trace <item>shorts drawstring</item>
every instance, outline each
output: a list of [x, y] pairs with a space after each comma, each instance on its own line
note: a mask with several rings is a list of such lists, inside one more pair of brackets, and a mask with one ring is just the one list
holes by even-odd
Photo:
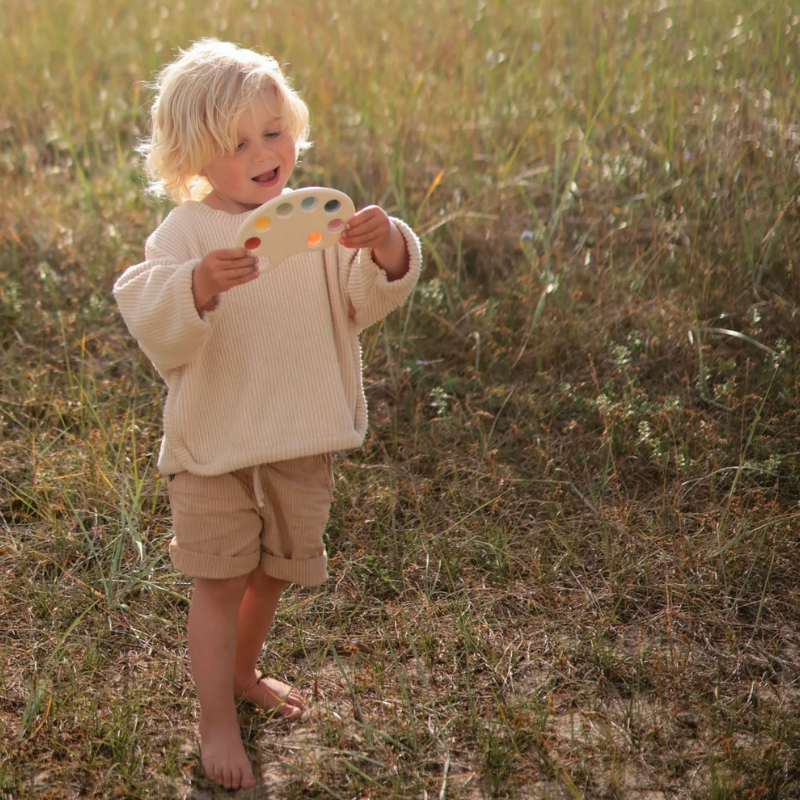
[[260, 480], [259, 467], [255, 466], [253, 469], [253, 482], [255, 497], [257, 503], [259, 507], [264, 507], [264, 498], [262, 485]]

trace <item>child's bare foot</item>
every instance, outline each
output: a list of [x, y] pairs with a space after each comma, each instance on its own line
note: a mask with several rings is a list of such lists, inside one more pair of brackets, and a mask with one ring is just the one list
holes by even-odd
[[224, 726], [206, 726], [201, 718], [200, 724], [201, 752], [201, 760], [206, 777], [227, 789], [252, 788], [256, 783], [250, 762], [245, 752], [238, 725], [230, 729]]
[[247, 700], [267, 711], [275, 710], [283, 717], [287, 719], [299, 719], [305, 707], [305, 700], [299, 692], [285, 683], [273, 678], [262, 676], [254, 676], [253, 681], [247, 686], [237, 687], [236, 696], [238, 700]]

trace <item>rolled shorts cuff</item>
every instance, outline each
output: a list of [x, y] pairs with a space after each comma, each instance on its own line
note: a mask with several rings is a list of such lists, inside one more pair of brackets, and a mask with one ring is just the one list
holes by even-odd
[[267, 575], [278, 580], [283, 580], [310, 587], [322, 584], [327, 578], [327, 556], [324, 554], [318, 557], [309, 559], [288, 559], [275, 556], [264, 552], [261, 557], [261, 567]]
[[226, 556], [198, 553], [179, 548], [174, 537], [169, 546], [169, 552], [174, 567], [177, 571], [194, 578], [223, 579], [239, 577], [250, 574], [258, 567], [263, 552], [256, 550], [252, 553], [242, 556]]

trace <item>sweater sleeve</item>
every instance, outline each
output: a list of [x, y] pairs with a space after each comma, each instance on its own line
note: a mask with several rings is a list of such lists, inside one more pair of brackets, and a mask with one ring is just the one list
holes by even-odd
[[193, 271], [201, 259], [193, 256], [186, 232], [168, 218], [160, 228], [155, 231], [147, 241], [144, 262], [128, 268], [114, 285], [113, 292], [121, 313], [129, 330], [165, 380], [171, 371], [189, 362], [206, 345], [213, 326], [214, 312], [206, 313], [201, 317], [195, 307], [192, 289]]
[[369, 249], [353, 250], [341, 248], [340, 260], [347, 271], [345, 282], [348, 299], [356, 311], [354, 322], [359, 332], [383, 318], [395, 308], [402, 304], [410, 295], [419, 277], [422, 264], [421, 249], [419, 239], [410, 227], [399, 219], [391, 218], [405, 240], [409, 261], [409, 269], [403, 277], [397, 280], [389, 281], [385, 272], [373, 259]]

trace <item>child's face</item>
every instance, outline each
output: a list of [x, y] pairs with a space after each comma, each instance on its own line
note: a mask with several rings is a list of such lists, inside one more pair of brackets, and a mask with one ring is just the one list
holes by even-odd
[[203, 168], [200, 174], [208, 180], [213, 189], [203, 201], [212, 207], [232, 213], [240, 213], [251, 210], [280, 195], [292, 174], [296, 158], [295, 141], [283, 131], [280, 116], [275, 113], [278, 104], [274, 91], [259, 94], [241, 116], [237, 130], [237, 150], [233, 153], [218, 157]]

